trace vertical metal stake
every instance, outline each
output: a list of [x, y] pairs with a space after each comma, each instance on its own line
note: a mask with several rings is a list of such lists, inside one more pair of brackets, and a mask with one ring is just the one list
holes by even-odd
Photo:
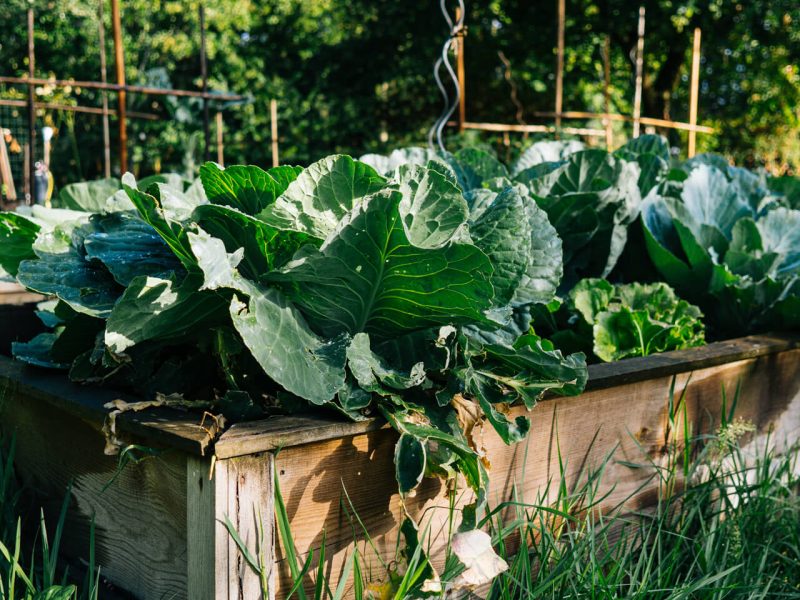
[[[29, 121], [28, 126], [28, 148], [27, 175], [28, 183], [25, 189], [26, 202], [30, 205], [34, 203], [35, 188], [36, 124], [35, 99], [35, 85], [30, 81], [27, 86], [28, 90], [27, 104]], [[34, 12], [32, 6], [29, 6], [27, 13], [27, 40], [28, 62], [28, 75], [32, 81], [35, 77], [34, 26]]]
[[277, 99], [271, 99], [270, 102], [271, 130], [272, 152], [272, 166], [275, 167], [279, 166], [278, 139], [278, 120]]
[[124, 50], [122, 43], [122, 33], [120, 8], [119, 4], [120, 0], [111, 0], [112, 10], [112, 20], [115, 56], [116, 79], [117, 85], [122, 86], [118, 91], [118, 112], [120, 163], [120, 172], [125, 173], [128, 169], [127, 137], [126, 114], [126, 100]]
[[209, 100], [206, 94], [208, 93], [208, 81], [206, 51], [206, 33], [205, 24], [204, 5], [201, 3], [199, 7], [200, 47], [201, 71], [203, 98], [203, 120], [204, 142], [204, 158], [206, 161], [210, 160], [210, 128], [209, 105]]
[[643, 75], [643, 58], [645, 25], [645, 7], [641, 5], [639, 10], [638, 31], [638, 35], [636, 51], [635, 74], [635, 91], [633, 111], [633, 138], [639, 137], [640, 133], [641, 103], [642, 97]]
[[557, 45], [556, 85], [555, 96], [555, 119], [556, 137], [560, 137], [560, 131], [562, 118], [563, 98], [563, 79], [565, 43], [565, 0], [558, 0], [558, 22]]
[[695, 28], [694, 32], [691, 75], [690, 102], [689, 124], [693, 127], [689, 130], [688, 139], [688, 157], [691, 158], [696, 154], [696, 137], [697, 133], [696, 129], [699, 97], [699, 82], [700, 60], [701, 38], [701, 32], [700, 28]]
[[[102, 106], [102, 120], [103, 136], [104, 158], [104, 176], [109, 179], [111, 175], [110, 134], [109, 120], [108, 97], [106, 90], [101, 90]], [[107, 71], [104, 16], [104, 8], [105, 0], [99, 0], [98, 5], [99, 38], [100, 54], [100, 68], [101, 82], [107, 84]]]

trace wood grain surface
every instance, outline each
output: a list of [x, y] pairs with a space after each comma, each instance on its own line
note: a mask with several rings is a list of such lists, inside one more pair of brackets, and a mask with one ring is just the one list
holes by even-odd
[[25, 528], [34, 532], [38, 525], [35, 519], [41, 506], [52, 535], [64, 497], [70, 493], [70, 504], [62, 543], [65, 556], [86, 558], [89, 552], [89, 532], [92, 519], [95, 523], [96, 559], [103, 576], [138, 599], [185, 598], [186, 582], [186, 487], [185, 458], [179, 452], [169, 451], [136, 464], [130, 464], [118, 472], [118, 458], [104, 455], [104, 437], [95, 425], [51, 407], [24, 393], [5, 392], [2, 397], [0, 422], [6, 439], [16, 438], [15, 469], [27, 494], [31, 517]]
[[45, 300], [45, 296], [33, 292], [29, 292], [22, 286], [17, 283], [0, 281], [0, 305], [5, 304], [11, 304], [16, 305], [39, 302]]

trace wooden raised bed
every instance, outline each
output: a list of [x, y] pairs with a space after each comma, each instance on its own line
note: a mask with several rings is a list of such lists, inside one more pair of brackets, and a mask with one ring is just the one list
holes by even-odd
[[[290, 579], [273, 527], [273, 478], [276, 472], [300, 552], [319, 547], [325, 528], [327, 573], [335, 581], [356, 536], [363, 555], [374, 563], [373, 576], [379, 579], [383, 572], [358, 527], [353, 528], [341, 501], [345, 487], [376, 548], [387, 561], [393, 559], [401, 513], [393, 471], [394, 433], [379, 422], [346, 423], [318, 418], [285, 418], [234, 425], [213, 442], [214, 432], [201, 425], [199, 415], [162, 411], [122, 415], [116, 428], [137, 442], [164, 450], [157, 457], [126, 467], [105, 491], [117, 468], [117, 458], [103, 455], [103, 404], [120, 394], [68, 384], [63, 377], [0, 358], [0, 387], [7, 385], [1, 409], [3, 428], [17, 432], [17, 470], [26, 485], [35, 490], [53, 519], [71, 479], [72, 504], [65, 534], [65, 552], [85, 557], [91, 517], [96, 524], [97, 561], [105, 577], [137, 598], [243, 599], [258, 598], [258, 583], [219, 521], [228, 515], [252, 549], [256, 546], [258, 513], [263, 519], [267, 564], [272, 564], [270, 594], [279, 599], [286, 596]], [[523, 444], [507, 447], [487, 429], [485, 439], [492, 465], [490, 499], [493, 504], [509, 498], [514, 485], [527, 501], [535, 501], [546, 487], [557, 488], [559, 471], [556, 443], [566, 464], [567, 485], [573, 484], [581, 472], [614, 453], [603, 478], [608, 508], [630, 497], [629, 508], [646, 507], [654, 502], [657, 487], [648, 468], [632, 468], [629, 464], [663, 460], [668, 436], [682, 433], [665, 431], [671, 381], [676, 377], [676, 396], [686, 388], [687, 411], [695, 434], [719, 426], [723, 388], [730, 400], [741, 387], [736, 414], [756, 424], [760, 435], [770, 432], [773, 441], [796, 440], [800, 429], [800, 343], [793, 337], [769, 335], [748, 337], [693, 349], [590, 367], [588, 390], [579, 397], [546, 399], [531, 412], [532, 432]], [[428, 480], [406, 505], [436, 531], [448, 512], [442, 482]]]

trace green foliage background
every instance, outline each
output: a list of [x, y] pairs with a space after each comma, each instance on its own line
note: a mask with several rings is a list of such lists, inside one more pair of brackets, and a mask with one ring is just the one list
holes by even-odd
[[[410, 143], [419, 143], [441, 108], [430, 70], [447, 32], [436, 1], [367, 0], [205, 0], [211, 88], [252, 95], [252, 104], [226, 109], [225, 149], [227, 162], [269, 164], [269, 98], [280, 101], [281, 157], [285, 162], [306, 164], [332, 152], [379, 152]], [[647, 3], [646, 74], [644, 92], [644, 115], [687, 120], [689, 67], [693, 27], [704, 30], [700, 121], [718, 128], [717, 136], [699, 136], [700, 150], [717, 150], [746, 165], [764, 164], [774, 172], [797, 171], [800, 158], [800, 6], [795, 0], [652, 0]], [[538, 123], [532, 112], [553, 109], [557, 1], [480, 0], [467, 2], [467, 53], [468, 115], [471, 120], [513, 122], [519, 108], [522, 120]], [[627, 0], [569, 0], [567, 4], [565, 108], [569, 110], [603, 110], [601, 50], [605, 34], [612, 39], [613, 111], [630, 112], [633, 93], [631, 50], [635, 44], [638, 3]], [[198, 2], [194, 0], [122, 0], [128, 83], [199, 88]], [[96, 0], [35, 0], [37, 75], [81, 79], [99, 79], [97, 4]], [[200, 102], [131, 95], [128, 109], [164, 115], [163, 122], [131, 120], [129, 135], [135, 173], [195, 169], [202, 155]], [[41, 110], [40, 119], [57, 127], [53, 164], [59, 182], [96, 177], [103, 171], [100, 118]], [[6, 24], [0, 42], [0, 63], [4, 75], [23, 75], [27, 70], [25, 44], [25, 0], [4, 0], [0, 5], [0, 22]], [[98, 93], [84, 89], [55, 90], [37, 89], [39, 100], [101, 105]], [[508, 59], [520, 106], [514, 104], [500, 52]], [[110, 78], [114, 77], [108, 4], [105, 9]], [[23, 89], [4, 86], [1, 97], [22, 97]], [[671, 143], [685, 149], [685, 140], [672, 131]], [[618, 125], [617, 140], [622, 143], [628, 130]]]

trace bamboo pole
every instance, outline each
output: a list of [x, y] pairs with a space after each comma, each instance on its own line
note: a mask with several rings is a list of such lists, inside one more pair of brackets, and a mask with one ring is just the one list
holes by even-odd
[[641, 114], [642, 89], [643, 83], [643, 57], [644, 45], [645, 23], [645, 7], [640, 5], [638, 24], [638, 33], [635, 63], [635, 90], [633, 112], [633, 138], [637, 138], [640, 134]]
[[563, 83], [565, 32], [565, 0], [558, 0], [558, 17], [557, 50], [556, 80], [555, 101], [555, 118], [556, 136], [558, 136], [558, 131], [561, 126], [561, 116], [563, 105]]
[[204, 157], [206, 161], [210, 160], [210, 124], [208, 90], [208, 80], [206, 52], [205, 10], [202, 1], [199, 6], [199, 17], [200, 37], [201, 41], [200, 46], [201, 77], [202, 81], [202, 91], [204, 95], [202, 100], [203, 104], [203, 121], [204, 143]]
[[[552, 125], [506, 124], [478, 122], [470, 122], [468, 121], [464, 123], [464, 129], [498, 132], [499, 133], [507, 132], [526, 133], [554, 133], [557, 129]], [[602, 129], [567, 127], [562, 127], [561, 131], [567, 134], [580, 135], [591, 137], [603, 137], [606, 131]], [[457, 121], [451, 121], [447, 124], [454, 127], [458, 126]]]
[[[463, 124], [466, 120], [466, 98], [465, 65], [465, 33], [462, 25], [455, 33], [455, 40], [457, 67], [457, 77], [459, 88], [459, 99], [458, 114], [459, 132], [463, 131]], [[462, 17], [460, 8], [456, 8], [455, 12], [456, 24], [460, 21]]]
[[[692, 125], [688, 123], [672, 121], [658, 118], [646, 117], [640, 117], [640, 123], [643, 125], [683, 130], [689, 131], [693, 129], [699, 133], [707, 133], [709, 134], [717, 132], [714, 128], [700, 125]], [[598, 113], [578, 111], [566, 111], [561, 114], [564, 119], [603, 119], [607, 118], [613, 121], [633, 122], [633, 116], [611, 113]], [[546, 111], [537, 111], [532, 114], [537, 117], [554, 117], [555, 113]]]
[[30, 190], [32, 186], [31, 171], [31, 159], [30, 144], [26, 142], [23, 146], [23, 189], [26, 196], [26, 203], [28, 202], [27, 198], [28, 190]]
[[[104, 174], [106, 178], [110, 178], [111, 172], [110, 135], [109, 113], [107, 92], [104, 89], [101, 93], [102, 101], [102, 122], [104, 157]], [[104, 6], [105, 0], [99, 0], [98, 5], [98, 20], [100, 60], [100, 74], [102, 83], [107, 83], [107, 71], [104, 18]]]
[[270, 99], [270, 112], [272, 152], [272, 166], [275, 167], [279, 166], [278, 128], [278, 120], [277, 99]]
[[[36, 122], [35, 91], [34, 86], [28, 85], [27, 105], [28, 109], [28, 145], [29, 159], [27, 163], [28, 172], [27, 175], [28, 181], [25, 189], [26, 201], [29, 204], [33, 204], [35, 199], [35, 180]], [[32, 6], [29, 6], [27, 13], [27, 41], [28, 63], [28, 72], [31, 79], [35, 77], [34, 21], [34, 12]]]
[[[694, 33], [692, 59], [690, 96], [690, 104], [689, 123], [695, 127], [697, 120], [699, 93], [700, 50], [701, 48], [701, 32], [700, 28], [695, 28]], [[696, 152], [696, 129], [690, 129], [688, 137], [688, 157], [690, 158], [694, 156]]]
[[6, 144], [4, 131], [0, 127], [0, 183], [2, 183], [4, 190], [4, 194], [0, 194], [0, 200], [2, 200], [4, 195], [6, 200], [12, 202], [17, 200], [16, 190], [11, 169], [8, 151]]
[[[97, 115], [103, 115], [105, 111], [101, 108], [80, 106], [68, 105], [57, 103], [51, 103], [35, 102], [35, 108], [56, 110]], [[160, 120], [159, 115], [151, 113], [145, 113], [128, 111], [126, 114], [130, 118], [136, 118], [146, 120]], [[28, 101], [18, 100], [0, 99], [0, 106], [26, 107]], [[107, 113], [111, 116], [116, 116], [118, 112], [114, 109], [108, 109]]]
[[118, 87], [118, 105], [117, 109], [118, 113], [120, 164], [120, 172], [125, 173], [128, 169], [127, 140], [126, 98], [125, 77], [124, 50], [122, 43], [122, 35], [121, 18], [119, 0], [111, 0], [116, 74], [117, 85], [122, 87]]
[[604, 77], [604, 108], [606, 115], [604, 120], [605, 124], [605, 130], [606, 134], [605, 138], [607, 150], [611, 151], [613, 144], [613, 138], [612, 121], [608, 116], [610, 113], [610, 63], [611, 43], [610, 36], [606, 35], [605, 39], [603, 55]]
[[223, 115], [221, 111], [217, 112], [215, 117], [216, 127], [217, 155], [217, 163], [224, 168], [224, 156], [223, 133]]
[[166, 88], [155, 88], [143, 86], [123, 85], [93, 81], [73, 80], [69, 79], [65, 80], [58, 79], [0, 76], [0, 83], [27, 85], [45, 85], [55, 87], [83, 87], [89, 89], [102, 89], [112, 91], [126, 91], [130, 93], [139, 93], [150, 95], [203, 98], [205, 96], [212, 100], [229, 101], [239, 101], [246, 100], [245, 96], [234, 94], [211, 92], [205, 94], [201, 91]]

